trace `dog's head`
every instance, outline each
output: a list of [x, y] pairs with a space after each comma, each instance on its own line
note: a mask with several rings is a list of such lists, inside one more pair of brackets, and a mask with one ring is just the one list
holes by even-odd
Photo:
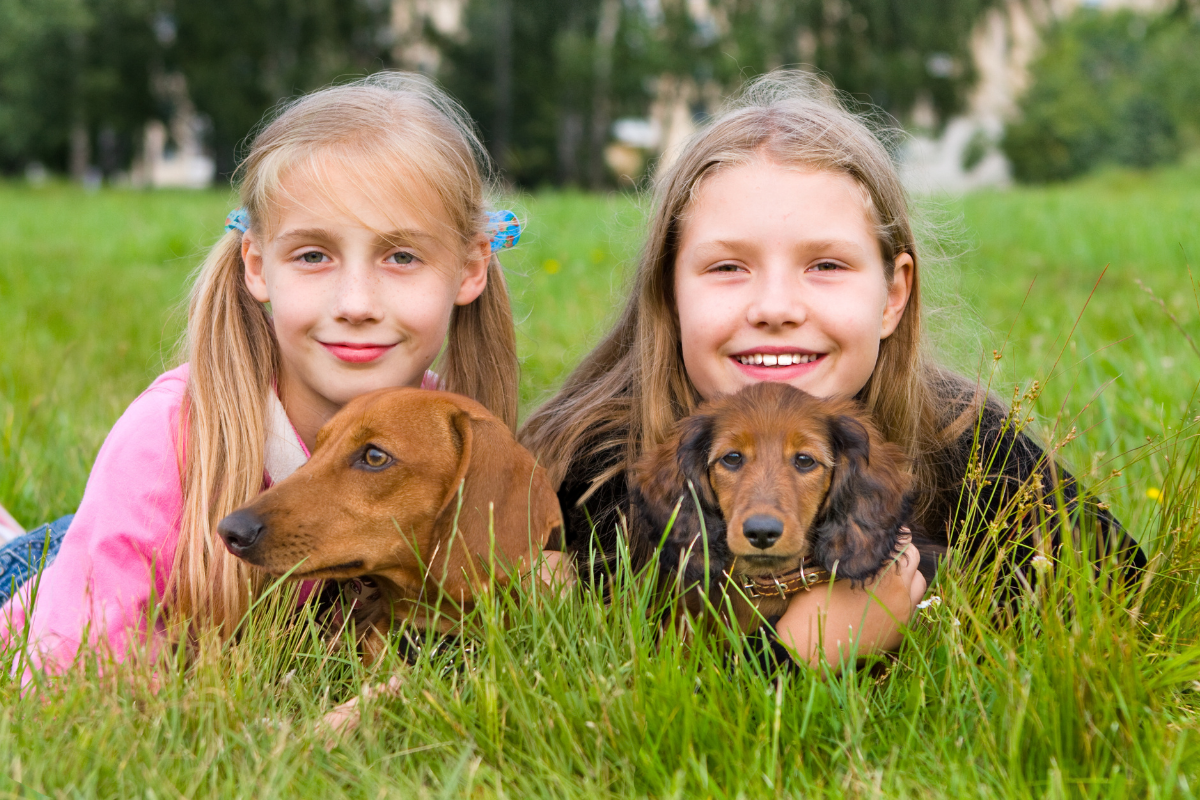
[[231, 553], [273, 574], [291, 573], [297, 579], [343, 579], [369, 575], [381, 578], [394, 598], [434, 602], [440, 596], [462, 608], [489, 579], [502, 584], [528, 569], [562, 519], [557, 499], [543, 470], [503, 424], [478, 403], [452, 393], [413, 389], [390, 389], [367, 394], [349, 403], [320, 432], [312, 459], [299, 470], [220, 522], [218, 529]]
[[[763, 382], [703, 405], [698, 413], [681, 421], [674, 436], [640, 461], [633, 475], [634, 505], [641, 521], [639, 536], [661, 536], [678, 504], [678, 516], [660, 554], [660, 568], [671, 573], [680, 569], [680, 557], [689, 558], [683, 567], [685, 581], [702, 580], [719, 569], [733, 569], [740, 575], [778, 574], [798, 567], [802, 560], [819, 564], [845, 578], [860, 582], [877, 574], [893, 551], [907, 510], [906, 495], [910, 482], [902, 449], [884, 441], [865, 413], [851, 401], [821, 400], [785, 384]], [[710, 570], [703, 569], [706, 546]], [[701, 541], [701, 523], [708, 537]]]

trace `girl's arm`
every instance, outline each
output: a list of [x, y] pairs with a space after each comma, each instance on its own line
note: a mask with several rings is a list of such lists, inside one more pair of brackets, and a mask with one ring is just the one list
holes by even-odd
[[895, 567], [887, 568], [873, 583], [861, 588], [852, 588], [849, 581], [838, 581], [820, 590], [801, 592], [793, 597], [786, 611], [775, 627], [780, 642], [789, 648], [795, 658], [814, 667], [824, 663], [837, 672], [846, 661], [858, 656], [895, 650], [902, 640], [901, 627], [907, 623], [928, 586], [918, 569], [919, 555], [906, 537], [901, 543], [903, 549]]
[[[4, 610], [0, 625], [5, 639], [28, 633], [36, 665], [57, 671], [69, 667], [84, 644], [100, 644], [119, 660], [142, 641], [151, 599], [163, 595], [179, 530], [182, 496], [176, 448], [178, 419], [186, 387], [185, 367], [166, 373], [131, 404], [109, 433], [96, 459], [80, 505], [55, 561], [23, 587]], [[36, 599], [30, 596], [36, 584]]]

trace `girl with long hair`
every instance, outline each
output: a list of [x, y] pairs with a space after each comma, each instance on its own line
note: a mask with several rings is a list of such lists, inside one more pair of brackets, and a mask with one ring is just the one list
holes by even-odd
[[[191, 641], [232, 636], [265, 583], [264, 576], [227, 552], [214, 531], [218, 521], [305, 462], [322, 425], [353, 397], [384, 387], [439, 387], [475, 398], [511, 427], [516, 425], [518, 368], [509, 298], [496, 251], [512, 241], [512, 214], [490, 212], [486, 201], [491, 173], [486, 153], [464, 111], [426, 78], [384, 72], [363, 80], [315, 92], [283, 106], [256, 136], [236, 175], [241, 202], [194, 278], [179, 366], [157, 378], [116, 423], [98, 454], [79, 509], [70, 522], [51, 527], [50, 565], [20, 590], [4, 609], [10, 636], [26, 629], [35, 661], [48, 668], [68, 667], [83, 645], [100, 645], [120, 660], [146, 638]], [[39, 554], [45, 531], [35, 532]]]
[[[1039, 507], [1061, 501], [1073, 515], [1084, 506], [1097, 518], [1108, 546], [1142, 564], [1141, 553], [1103, 508], [1079, 502], [1076, 483], [1009, 421], [1006, 410], [973, 382], [933, 363], [923, 343], [920, 257], [903, 187], [884, 141], [889, 133], [849, 110], [811, 74], [784, 71], [762, 77], [691, 139], [657, 180], [650, 228], [627, 303], [614, 327], [572, 373], [557, 394], [528, 418], [521, 439], [552, 473], [566, 517], [566, 544], [584, 577], [608, 573], [629, 516], [627, 474], [643, 453], [666, 441], [675, 423], [706, 401], [759, 381], [782, 381], [821, 397], [856, 398], [870, 413], [886, 438], [902, 446], [912, 462], [916, 527], [937, 542], [974, 556], [987, 551], [987, 533], [1011, 507], [1019, 488], [1034, 483]], [[909, 547], [869, 590], [838, 581], [826, 592], [799, 592], [775, 627], [779, 639], [800, 661], [839, 663], [854, 647], [859, 654], [896, 647], [902, 626], [922, 598], [935, 563]], [[1011, 526], [1015, 567], [1056, 546], [1019, 521]], [[971, 475], [984, 492], [964, 492], [964, 480]]]

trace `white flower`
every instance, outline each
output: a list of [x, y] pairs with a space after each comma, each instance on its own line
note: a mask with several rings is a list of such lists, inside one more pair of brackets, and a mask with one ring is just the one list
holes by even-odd
[[942, 600], [939, 596], [933, 595], [917, 604], [916, 608], [920, 610], [931, 608], [936, 608], [941, 605]]

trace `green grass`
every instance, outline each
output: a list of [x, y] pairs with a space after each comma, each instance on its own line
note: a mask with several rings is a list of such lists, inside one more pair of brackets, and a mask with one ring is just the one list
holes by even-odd
[[[887, 675], [860, 669], [827, 680], [803, 670], [776, 681], [707, 640], [689, 649], [655, 639], [641, 591], [624, 591], [607, 607], [586, 597], [538, 598], [479, 613], [479, 647], [456, 668], [432, 657], [409, 669], [402, 697], [373, 704], [363, 730], [327, 754], [314, 724], [324, 710], [353, 693], [366, 677], [361, 665], [320, 645], [310, 624], [286, 626], [265, 612], [252, 633], [217, 660], [189, 667], [107, 667], [103, 676], [70, 676], [23, 695], [17, 682], [0, 676], [0, 792], [57, 796], [510, 796], [1191, 797], [1199, 780], [1200, 564], [1195, 392], [1200, 360], [1184, 336], [1200, 337], [1199, 311], [1187, 266], [1200, 260], [1200, 163], [1170, 171], [1145, 175], [1114, 173], [1059, 187], [983, 194], [943, 204], [936, 216], [959, 220], [936, 234], [955, 258], [929, 266], [938, 347], [949, 363], [984, 376], [1004, 398], [1040, 380], [1036, 427], [1049, 442], [1079, 432], [1064, 452], [1162, 562], [1162, 570], [1143, 597], [1110, 597], [1086, 569], [1066, 564], [1026, 603], [1012, 626], [997, 627], [986, 613], [988, 585], [969, 572], [939, 576], [941, 605], [924, 613]], [[226, 194], [146, 194], [5, 186], [0, 195], [0, 501], [28, 526], [74, 510], [103, 435], [125, 406], [171, 359], [188, 274], [219, 230], [230, 201]], [[639, 242], [640, 208], [628, 198], [543, 193], [521, 201], [532, 222], [520, 247], [505, 257], [518, 313], [525, 409], [550, 392], [612, 319]], [[1183, 330], [1135, 282], [1138, 278], [1162, 299]]]

